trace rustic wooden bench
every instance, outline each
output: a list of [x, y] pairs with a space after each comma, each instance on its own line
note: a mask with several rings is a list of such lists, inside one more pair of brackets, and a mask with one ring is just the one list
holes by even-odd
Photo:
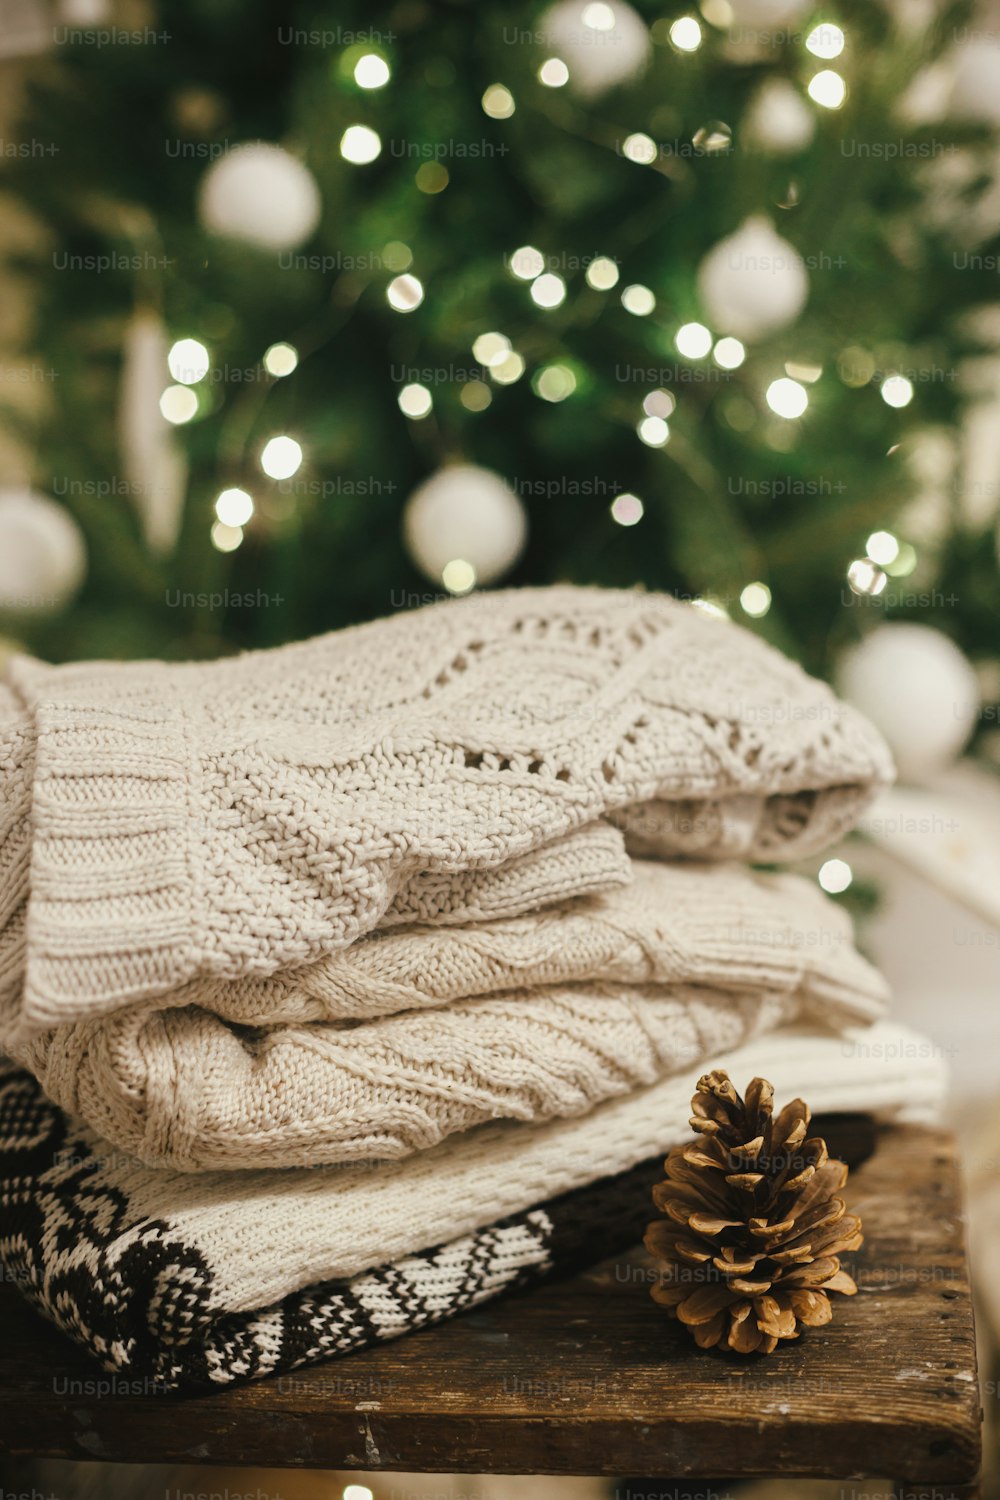
[[980, 1461], [980, 1408], [972, 1310], [953, 1140], [947, 1133], [915, 1128], [881, 1130], [873, 1155], [851, 1173], [850, 1202], [863, 1216], [867, 1243], [853, 1260], [860, 1295], [838, 1300], [834, 1322], [759, 1360], [699, 1352], [648, 1298], [649, 1262], [641, 1250], [580, 1275], [515, 1295], [430, 1330], [342, 1360], [223, 1392], [190, 1398], [95, 1394], [100, 1369], [26, 1306], [10, 1285], [0, 1289], [0, 1454], [127, 1462], [192, 1463], [397, 1471], [691, 1477], [812, 1476], [893, 1479], [922, 1498], [975, 1495]]

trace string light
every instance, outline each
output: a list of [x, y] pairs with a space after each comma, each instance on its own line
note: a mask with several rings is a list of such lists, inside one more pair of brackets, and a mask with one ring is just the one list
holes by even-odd
[[412, 383], [403, 387], [398, 396], [398, 404], [402, 412], [411, 419], [418, 420], [425, 418], [432, 411], [433, 401], [431, 393], [425, 386], [418, 383]]
[[470, 592], [475, 586], [477, 577], [475, 568], [471, 563], [463, 559], [455, 559], [448, 562], [442, 570], [442, 583], [449, 593], [456, 595], [461, 595]]
[[479, 335], [472, 344], [472, 352], [478, 363], [488, 368], [501, 364], [509, 353], [512, 347], [509, 339], [501, 333], [495, 332], [488, 332]]
[[617, 283], [619, 279], [619, 270], [617, 265], [611, 258], [600, 256], [591, 261], [585, 272], [585, 278], [589, 286], [594, 289], [603, 291], [612, 289]]
[[440, 162], [425, 162], [416, 170], [415, 181], [418, 190], [428, 195], [434, 195], [442, 191], [448, 186], [450, 179], [447, 169]]
[[521, 280], [531, 281], [541, 274], [545, 266], [545, 260], [542, 252], [533, 246], [527, 245], [521, 247], [512, 254], [508, 262], [509, 268], [514, 276]]
[[405, 274], [396, 277], [390, 282], [386, 290], [386, 297], [391, 307], [396, 311], [403, 313], [411, 312], [420, 306], [424, 297], [424, 289], [418, 278], [412, 275]]
[[647, 446], [659, 448], [665, 445], [669, 438], [669, 428], [667, 423], [663, 418], [656, 416], [646, 416], [638, 424], [637, 431], [640, 438]]
[[729, 149], [732, 143], [732, 130], [724, 121], [713, 121], [708, 124], [699, 128], [692, 137], [692, 143], [698, 150], [708, 154], [717, 154]]
[[522, 356], [512, 349], [500, 362], [491, 367], [489, 372], [492, 379], [499, 384], [506, 385], [514, 383], [523, 375], [525, 368], [525, 362]]
[[698, 49], [702, 41], [702, 32], [700, 24], [693, 16], [683, 16], [674, 21], [670, 28], [669, 33], [671, 42], [678, 51], [689, 53]]
[[268, 373], [277, 378], [285, 377], [294, 372], [298, 364], [298, 352], [291, 344], [283, 342], [272, 344], [266, 351], [263, 358], [264, 366]]
[[569, 69], [563, 60], [559, 58], [551, 58], [544, 61], [538, 71], [538, 77], [542, 84], [548, 87], [555, 88], [564, 86], [569, 80]]
[[908, 405], [913, 399], [914, 389], [912, 382], [904, 376], [896, 374], [888, 377], [881, 383], [881, 395], [884, 402], [892, 408], [902, 408]]
[[615, 28], [616, 20], [614, 13], [610, 5], [601, 0], [594, 0], [594, 3], [587, 4], [583, 10], [581, 19], [584, 25], [590, 29], [607, 33]]
[[539, 397], [553, 403], [558, 403], [570, 396], [575, 391], [577, 383], [573, 370], [566, 365], [554, 364], [537, 371], [532, 382], [532, 388]]
[[866, 555], [874, 562], [884, 567], [896, 561], [900, 551], [900, 543], [894, 535], [886, 531], [876, 531], [869, 536], [866, 545]]
[[766, 615], [770, 608], [772, 599], [771, 592], [767, 585], [758, 581], [746, 585], [740, 593], [740, 604], [745, 613], [754, 618], [760, 618]]
[[202, 380], [208, 372], [210, 365], [210, 359], [208, 351], [204, 344], [192, 338], [186, 338], [175, 342], [168, 352], [167, 361], [169, 371], [174, 380], [186, 385], [192, 385]]
[[356, 1484], [350, 1484], [344, 1488], [342, 1500], [374, 1500], [374, 1496], [372, 1490], [365, 1486]]
[[463, 385], [460, 394], [460, 401], [466, 409], [475, 412], [483, 411], [492, 403], [492, 394], [487, 384], [480, 380], [472, 380]]
[[676, 405], [675, 399], [671, 392], [663, 389], [658, 389], [647, 394], [643, 399], [642, 408], [646, 415], [666, 419], [673, 413]]
[[853, 879], [853, 871], [847, 862], [839, 858], [827, 860], [820, 868], [817, 879], [821, 888], [828, 894], [839, 894], [848, 889]]
[[862, 597], [878, 597], [885, 589], [887, 582], [887, 574], [868, 557], [852, 561], [847, 570], [847, 581], [853, 592]]
[[681, 326], [675, 336], [675, 345], [681, 355], [688, 358], [699, 358], [709, 353], [713, 343], [711, 331], [701, 323], [691, 322]]
[[815, 383], [821, 376], [823, 372], [823, 366], [792, 361], [786, 361], [784, 367], [786, 374], [799, 381], [808, 384]]
[[288, 435], [279, 435], [269, 440], [262, 451], [260, 458], [261, 469], [272, 479], [280, 480], [288, 478], [295, 474], [301, 464], [303, 456], [301, 445]]
[[646, 286], [639, 284], [632, 284], [624, 289], [621, 295], [621, 302], [626, 311], [636, 316], [644, 316], [650, 314], [656, 306], [656, 300], [652, 291]]
[[610, 508], [611, 516], [620, 526], [629, 527], [635, 525], [641, 520], [644, 514], [644, 507], [640, 498], [631, 493], [622, 493], [616, 497]]
[[789, 420], [800, 417], [805, 411], [808, 405], [808, 393], [800, 383], [786, 376], [773, 381], [768, 387], [765, 396], [767, 404], [775, 414]]
[[214, 508], [218, 521], [230, 528], [241, 528], [248, 523], [254, 513], [254, 503], [248, 492], [238, 487], [232, 487], [223, 490], [216, 499]]
[[390, 79], [391, 73], [388, 65], [382, 57], [372, 52], [361, 57], [354, 68], [354, 78], [359, 87], [368, 90], [376, 90], [386, 85]]
[[846, 96], [846, 85], [840, 74], [830, 69], [817, 73], [809, 82], [807, 90], [813, 101], [825, 108], [836, 109], [841, 107]]
[[492, 84], [485, 91], [482, 97], [481, 104], [485, 113], [492, 118], [501, 119], [509, 118], [515, 111], [516, 106], [512, 95], [506, 87], [500, 84]]
[[540, 275], [531, 282], [531, 297], [536, 304], [545, 309], [553, 309], [561, 305], [566, 295], [566, 284], [560, 276], [550, 272], [546, 272]]
[[885, 565], [887, 573], [894, 578], [910, 576], [917, 564], [917, 553], [910, 543], [902, 542], [899, 546], [898, 557], [892, 562]]
[[198, 411], [198, 397], [187, 385], [172, 385], [164, 390], [159, 403], [161, 413], [166, 420], [174, 425], [181, 425], [191, 421]]
[[825, 59], [832, 59], [840, 55], [845, 45], [845, 37], [843, 31], [833, 23], [824, 22], [813, 29], [806, 38], [805, 46], [813, 55]]
[[383, 247], [382, 256], [382, 262], [386, 269], [395, 272], [401, 272], [407, 270], [412, 263], [413, 257], [410, 247], [401, 241], [390, 241]]
[[722, 338], [717, 342], [713, 351], [713, 359], [721, 368], [729, 370], [735, 369], [742, 365], [746, 356], [745, 346], [737, 338], [727, 336]]
[[243, 539], [243, 532], [241, 528], [228, 525], [220, 521], [216, 521], [211, 528], [210, 538], [213, 546], [219, 551], [225, 553], [231, 552], [238, 548]]
[[352, 125], [345, 130], [340, 141], [340, 152], [343, 158], [354, 165], [365, 165], [375, 160], [381, 152], [381, 140], [376, 131], [365, 125]]
[[657, 159], [658, 149], [656, 143], [649, 135], [641, 132], [637, 132], [628, 136], [622, 144], [622, 154], [629, 160], [636, 164], [647, 165], [652, 163]]

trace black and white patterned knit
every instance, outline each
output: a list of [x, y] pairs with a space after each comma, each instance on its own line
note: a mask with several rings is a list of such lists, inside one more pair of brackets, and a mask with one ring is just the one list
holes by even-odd
[[663, 1169], [660, 1156], [628, 1172], [599, 1181], [464, 1236], [351, 1278], [312, 1286], [251, 1311], [228, 1309], [218, 1294], [217, 1278], [204, 1247], [186, 1241], [167, 1217], [147, 1217], [109, 1171], [95, 1138], [51, 1105], [32, 1076], [0, 1060], [0, 1257], [7, 1275], [41, 1311], [113, 1372], [170, 1389], [207, 1388], [259, 1377], [346, 1354], [445, 1319], [550, 1272], [570, 1270], [635, 1244], [649, 1216], [649, 1191]]

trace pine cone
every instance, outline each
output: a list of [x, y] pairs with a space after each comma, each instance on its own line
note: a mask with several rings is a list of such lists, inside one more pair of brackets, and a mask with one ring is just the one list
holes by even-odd
[[840, 1268], [839, 1255], [862, 1245], [861, 1220], [845, 1213], [845, 1202], [835, 1195], [848, 1178], [847, 1164], [829, 1158], [824, 1140], [806, 1137], [811, 1112], [800, 1098], [792, 1101], [773, 1119], [773, 1087], [755, 1077], [742, 1100], [724, 1070], [703, 1075], [692, 1100], [692, 1127], [702, 1138], [672, 1150], [665, 1161], [666, 1179], [653, 1190], [654, 1203], [667, 1217], [649, 1225], [643, 1243], [661, 1264], [661, 1280], [652, 1290], [653, 1298], [687, 1326], [701, 1348], [720, 1346], [743, 1354], [772, 1352], [780, 1339], [797, 1338], [801, 1325], [820, 1326], [832, 1319], [829, 1292], [856, 1293], [856, 1283]]

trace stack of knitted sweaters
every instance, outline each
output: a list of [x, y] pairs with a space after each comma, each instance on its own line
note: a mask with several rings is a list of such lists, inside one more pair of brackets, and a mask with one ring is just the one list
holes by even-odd
[[29, 1297], [112, 1369], [168, 1386], [227, 1382], [348, 1351], [449, 1315], [543, 1271], [612, 1253], [638, 1237], [661, 1153], [684, 1133], [691, 1082], [712, 1062], [807, 1095], [814, 1109], [858, 1107], [915, 1118], [934, 1114], [942, 1079], [926, 1048], [884, 1020], [884, 983], [854, 950], [844, 914], [803, 878], [749, 869], [814, 853], [844, 833], [892, 771], [887, 752], [870, 725], [754, 636], [670, 598], [558, 587], [475, 596], [288, 647], [211, 664], [46, 665], [16, 658], [0, 691], [0, 1045], [11, 1060], [0, 1072], [0, 1257]]

